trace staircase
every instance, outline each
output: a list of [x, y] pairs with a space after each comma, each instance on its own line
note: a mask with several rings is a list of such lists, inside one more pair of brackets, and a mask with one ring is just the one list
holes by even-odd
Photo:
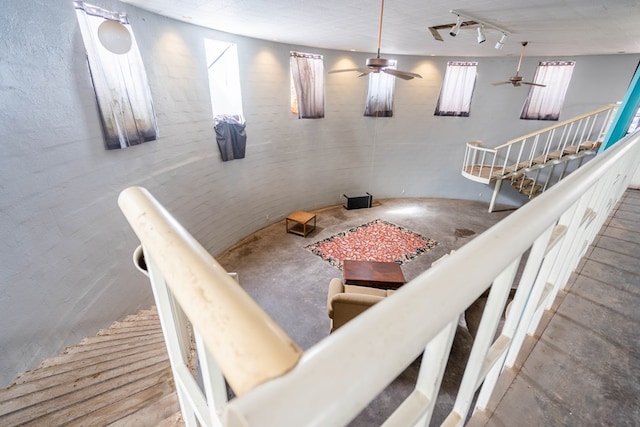
[[79, 344], [65, 349], [61, 355], [45, 360], [38, 368], [18, 375], [8, 388], [0, 390], [0, 424], [4, 427], [21, 425], [38, 426], [64, 425], [69, 426], [184, 426], [181, 418], [174, 383], [161, 328], [156, 309], [152, 308], [126, 318], [101, 331], [95, 336], [83, 339]]
[[[514, 188], [531, 199], [542, 193], [554, 183], [559, 182], [566, 175], [570, 162], [577, 161], [575, 168], [580, 167], [585, 157], [595, 155], [608, 129], [618, 105], [612, 104], [518, 138], [513, 139], [495, 148], [484, 148], [479, 141], [467, 142], [462, 170], [463, 176], [474, 181], [486, 184], [495, 183], [493, 195], [489, 208], [489, 212], [493, 211], [503, 181], [508, 180]], [[560, 172], [556, 173], [557, 166], [561, 168]]]

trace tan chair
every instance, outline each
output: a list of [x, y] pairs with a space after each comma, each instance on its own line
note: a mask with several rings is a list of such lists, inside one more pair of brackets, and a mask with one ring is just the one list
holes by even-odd
[[341, 279], [335, 278], [330, 281], [327, 299], [327, 310], [328, 316], [332, 319], [331, 328], [331, 333], [373, 305], [383, 300], [388, 296], [395, 292], [394, 290], [387, 290], [368, 287], [364, 286], [348, 285], [343, 284]]

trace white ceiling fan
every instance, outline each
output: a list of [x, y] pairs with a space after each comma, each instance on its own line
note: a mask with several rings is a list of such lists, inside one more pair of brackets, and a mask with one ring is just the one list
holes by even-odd
[[380, 72], [392, 75], [406, 80], [410, 80], [414, 78], [422, 78], [421, 75], [411, 72], [398, 70], [391, 68], [391, 60], [380, 57], [380, 49], [383, 17], [384, 5], [384, 0], [382, 0], [381, 3], [380, 22], [379, 29], [377, 51], [377, 56], [374, 58], [368, 58], [366, 61], [366, 68], [357, 68], [332, 70], [328, 72], [329, 74], [333, 73], [355, 71], [360, 73], [358, 77], [364, 76], [373, 73], [380, 73]]
[[523, 77], [519, 75], [521, 65], [524, 54], [525, 47], [527, 46], [528, 42], [521, 42], [522, 46], [521, 52], [516, 72], [515, 76], [510, 77], [509, 80], [500, 82], [493, 83], [492, 85], [496, 86], [508, 84], [512, 84], [514, 87], [518, 87], [523, 84], [535, 86], [546, 87], [546, 85], [530, 82], [523, 81]]

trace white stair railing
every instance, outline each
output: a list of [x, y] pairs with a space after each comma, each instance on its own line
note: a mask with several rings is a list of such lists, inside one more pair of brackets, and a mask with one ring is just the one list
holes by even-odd
[[[462, 175], [469, 179], [486, 184], [494, 182], [495, 186], [489, 209], [492, 213], [503, 180], [524, 177], [530, 172], [535, 172], [535, 178], [525, 182], [532, 184], [524, 190], [521, 184], [519, 190], [531, 198], [546, 190], [550, 186], [554, 167], [561, 163], [565, 164], [562, 172], [557, 178], [557, 182], [564, 178], [569, 161], [595, 154], [605, 135], [618, 108], [618, 104], [611, 104], [509, 141], [495, 148], [483, 148], [480, 141], [467, 142], [463, 162]], [[550, 167], [543, 184], [538, 184], [541, 169]], [[526, 181], [522, 179], [518, 182], [522, 184]]]
[[[481, 387], [476, 408], [486, 405], [501, 370], [513, 364], [525, 336], [535, 330], [544, 309], [549, 307], [628, 185], [640, 162], [640, 134], [629, 136], [449, 256], [311, 348], [302, 353], [185, 230], [145, 190], [133, 187], [123, 191], [118, 202], [141, 242], [150, 265], [151, 283], [168, 291], [174, 302], [158, 301], [158, 305], [179, 305], [200, 335], [206, 348], [205, 359], [211, 355], [238, 396], [229, 401], [207, 398], [174, 360], [180, 358], [177, 350], [171, 358], [182, 410], [188, 425], [194, 425], [196, 417], [202, 425], [263, 426], [346, 425], [423, 352], [422, 360], [414, 391], [383, 424], [390, 426], [428, 426], [436, 402], [458, 319], [489, 287], [489, 295], [453, 409], [442, 425], [461, 426], [473, 410], [472, 403], [475, 392]], [[501, 331], [497, 327], [520, 263], [525, 261], [511, 308]], [[212, 404], [223, 410], [224, 416], [220, 419]], [[222, 373], [211, 380], [220, 383]]]

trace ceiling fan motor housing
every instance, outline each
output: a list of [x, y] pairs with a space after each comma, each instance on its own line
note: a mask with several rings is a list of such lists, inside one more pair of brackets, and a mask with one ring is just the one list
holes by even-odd
[[366, 61], [366, 66], [368, 67], [381, 68], [388, 67], [390, 64], [388, 59], [376, 57], [377, 58], [368, 58]]

